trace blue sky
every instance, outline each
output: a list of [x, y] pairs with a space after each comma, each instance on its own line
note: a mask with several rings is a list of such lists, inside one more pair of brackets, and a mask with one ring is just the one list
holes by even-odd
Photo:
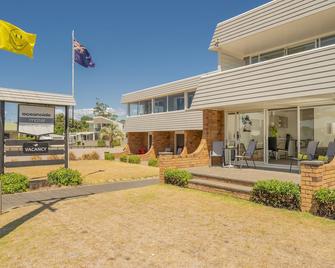
[[75, 29], [77, 39], [88, 48], [96, 64], [96, 69], [86, 69], [78, 65], [76, 67], [76, 92], [77, 108], [90, 108], [94, 106], [96, 97], [103, 99], [105, 103], [118, 110], [124, 108], [120, 103], [120, 96], [124, 93], [210, 71], [216, 68], [217, 60], [215, 53], [207, 51], [216, 23], [268, 2], [264, 0], [209, 0], [205, 1], [191, 0], [180, 1], [175, 0], [111, 1], [104, 0], [94, 1], [61, 0], [55, 1], [36, 0], [32, 1], [4, 1], [1, 5], [2, 14], [0, 18], [16, 25], [29, 32], [38, 34], [34, 60], [0, 50], [0, 86], [5, 87], [71, 94], [71, 30]]

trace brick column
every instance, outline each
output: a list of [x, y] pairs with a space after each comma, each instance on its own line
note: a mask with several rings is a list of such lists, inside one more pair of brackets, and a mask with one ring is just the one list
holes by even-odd
[[313, 212], [314, 208], [313, 207], [313, 198], [314, 192], [322, 188], [330, 188], [335, 189], [335, 160], [328, 164], [325, 164], [321, 161], [305, 161], [301, 162], [301, 210], [304, 211]]

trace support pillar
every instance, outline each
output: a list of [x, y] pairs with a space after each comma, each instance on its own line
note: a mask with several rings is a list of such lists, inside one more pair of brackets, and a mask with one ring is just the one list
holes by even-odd
[[4, 172], [4, 158], [5, 150], [4, 145], [5, 139], [4, 141], [5, 131], [5, 103], [4, 101], [0, 101], [0, 174], [3, 174]]

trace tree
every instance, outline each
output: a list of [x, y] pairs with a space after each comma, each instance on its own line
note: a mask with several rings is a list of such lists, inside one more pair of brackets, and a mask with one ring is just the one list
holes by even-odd
[[55, 123], [55, 134], [59, 135], [63, 135], [64, 133], [64, 114], [62, 113], [58, 113], [60, 114], [56, 114]]
[[116, 121], [118, 116], [117, 115], [112, 113], [108, 110], [109, 108], [109, 106], [101, 101], [98, 97], [96, 100], [96, 106], [94, 108], [93, 112], [94, 116], [100, 116], [111, 119]]
[[124, 135], [122, 131], [119, 129], [117, 124], [116, 124], [113, 123], [108, 126], [102, 128], [100, 132], [101, 138], [102, 139], [106, 139], [109, 141], [109, 145], [111, 148], [114, 140], [123, 139]]
[[85, 115], [81, 117], [80, 121], [86, 122], [94, 119], [90, 116], [86, 115]]
[[[86, 121], [76, 120], [69, 120], [69, 131], [72, 133], [77, 132], [81, 132], [88, 131], [88, 129], [89, 127], [87, 122]], [[60, 113], [56, 115], [55, 124], [55, 134], [62, 135], [64, 134], [64, 114], [62, 113]]]

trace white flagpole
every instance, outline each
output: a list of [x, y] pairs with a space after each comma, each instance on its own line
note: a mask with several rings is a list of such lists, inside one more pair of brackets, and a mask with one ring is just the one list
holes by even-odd
[[[75, 75], [74, 70], [74, 56], [75, 58], [74, 49], [74, 39], [75, 41], [74, 33], [74, 29], [72, 32], [72, 96], [75, 97], [75, 83], [74, 78], [75, 80], [74, 75]], [[72, 120], [74, 120], [74, 105], [72, 108]]]

